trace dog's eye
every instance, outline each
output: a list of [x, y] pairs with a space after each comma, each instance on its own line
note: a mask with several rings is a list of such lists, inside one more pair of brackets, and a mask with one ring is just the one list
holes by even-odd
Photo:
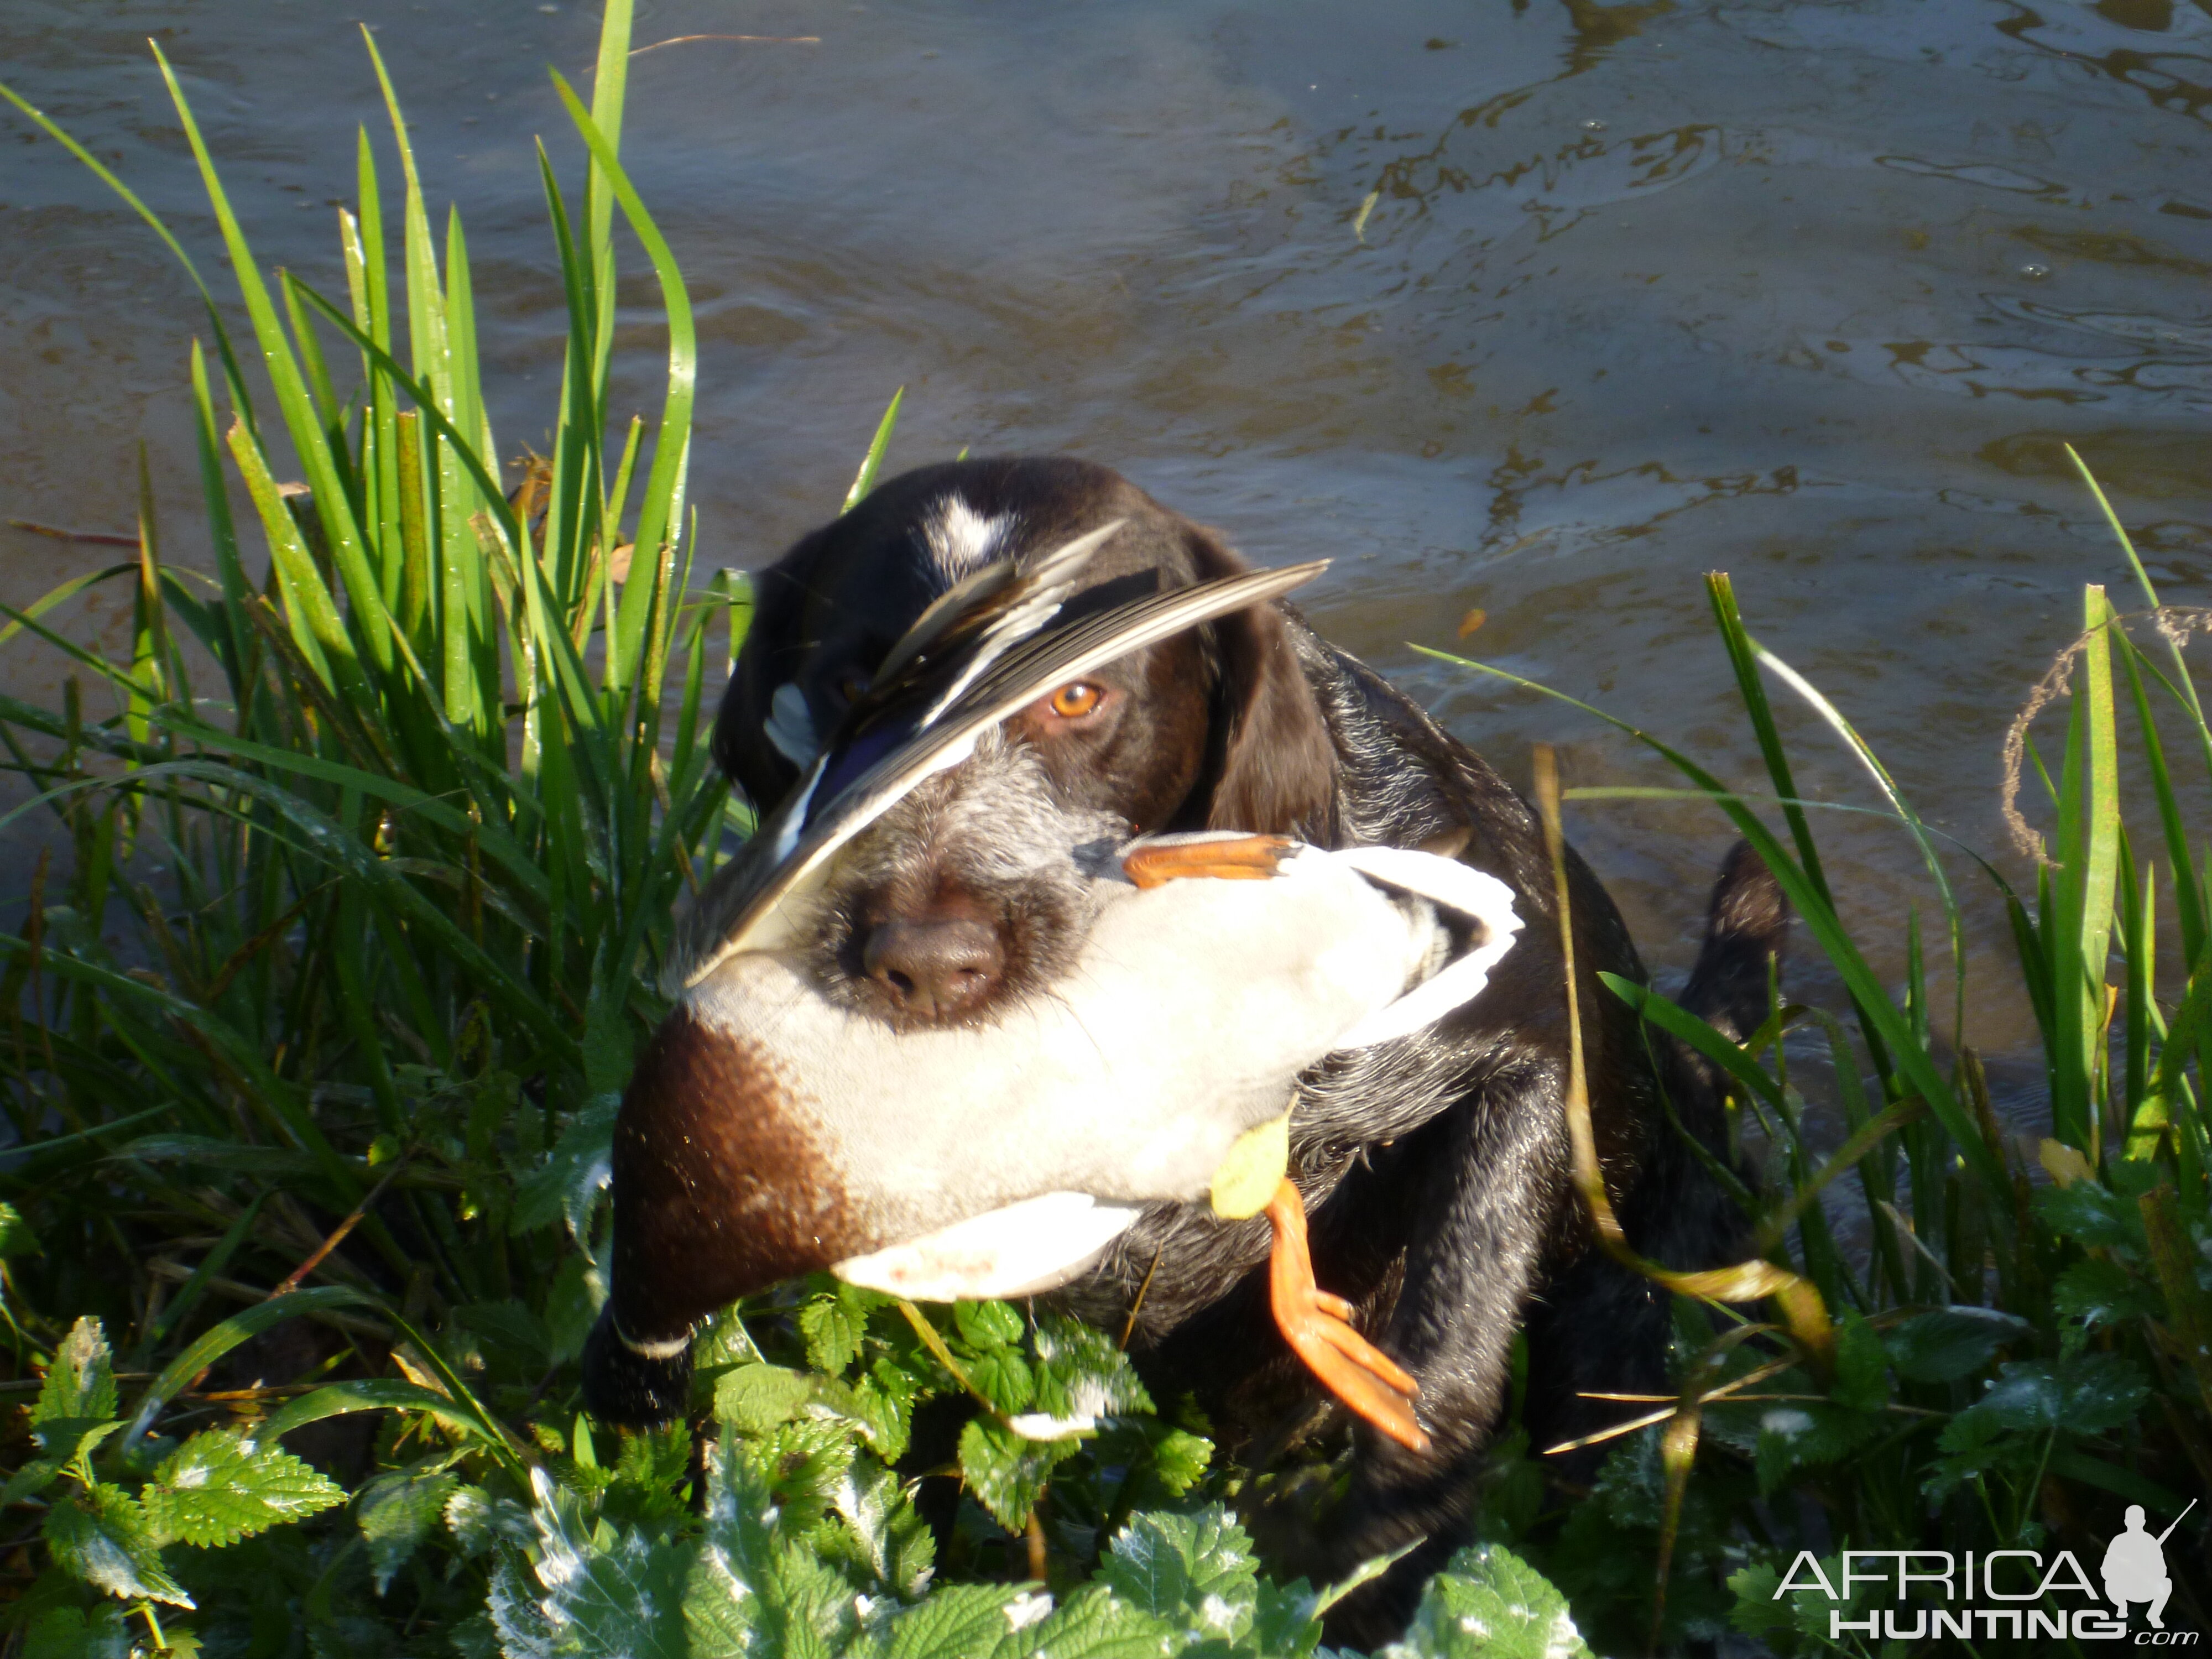
[[1076, 682], [1062, 686], [1052, 694], [1049, 704], [1053, 713], [1063, 718], [1074, 719], [1093, 713], [1103, 699], [1103, 692], [1099, 688], [1088, 683]]
[[842, 702], [849, 705], [858, 701], [869, 687], [869, 678], [857, 671], [848, 671], [838, 678], [835, 686], [836, 694]]

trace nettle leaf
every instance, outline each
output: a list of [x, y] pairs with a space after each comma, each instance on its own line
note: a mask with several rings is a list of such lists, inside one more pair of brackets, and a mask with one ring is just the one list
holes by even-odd
[[845, 1646], [858, 1631], [865, 1603], [841, 1576], [788, 1536], [804, 1529], [787, 1505], [779, 1510], [758, 1448], [746, 1446], [726, 1430], [720, 1444], [707, 1448], [705, 1525], [685, 1581], [682, 1620], [693, 1654], [751, 1654], [828, 1655]]
[[1041, 1620], [1016, 1631], [997, 1650], [996, 1659], [1164, 1659], [1185, 1646], [1185, 1636], [1168, 1623], [1121, 1598], [1105, 1586], [1095, 1583], [1075, 1592], [1064, 1605]]
[[2026, 1361], [2007, 1364], [1983, 1396], [1947, 1424], [1940, 1442], [1946, 1451], [1967, 1452], [1986, 1444], [1991, 1430], [2045, 1431], [2059, 1428], [2087, 1435], [2114, 1428], [2131, 1419], [2148, 1394], [2148, 1385], [2137, 1368], [2122, 1354], [2100, 1352], [2078, 1355], [2061, 1361]]
[[196, 1604], [163, 1565], [155, 1531], [140, 1504], [119, 1487], [101, 1482], [58, 1500], [47, 1513], [44, 1537], [54, 1560], [67, 1571], [106, 1594], [126, 1599], [147, 1598], [190, 1608]]
[[118, 1398], [110, 1348], [99, 1320], [87, 1316], [79, 1318], [57, 1349], [31, 1414], [33, 1425], [62, 1419], [104, 1419], [117, 1416]]
[[365, 1541], [378, 1595], [385, 1595], [393, 1575], [405, 1564], [443, 1517], [448, 1502], [460, 1483], [450, 1471], [419, 1467], [380, 1474], [363, 1486], [356, 1500], [356, 1521]]
[[1967, 1304], [1931, 1310], [1906, 1321], [1886, 1334], [1883, 1345], [1899, 1375], [1914, 1381], [1946, 1383], [1966, 1376], [1989, 1362], [2002, 1346], [2031, 1336], [2033, 1328], [2026, 1319], [1996, 1310]]
[[693, 1338], [692, 1357], [695, 1368], [703, 1372], [738, 1364], [760, 1363], [764, 1357], [745, 1328], [737, 1305], [732, 1304], [711, 1316]]
[[904, 1455], [908, 1444], [916, 1386], [913, 1378], [887, 1359], [878, 1359], [867, 1375], [850, 1390], [849, 1412], [861, 1426], [873, 1450], [887, 1462], [895, 1462]]
[[953, 1308], [956, 1328], [963, 1341], [979, 1352], [1019, 1343], [1024, 1325], [1020, 1312], [1007, 1303], [994, 1301], [955, 1303]]
[[805, 1343], [810, 1365], [831, 1376], [840, 1376], [860, 1352], [866, 1310], [848, 1306], [842, 1297], [832, 1295], [817, 1297], [801, 1308], [797, 1322]]
[[1097, 1577], [1132, 1604], [1208, 1638], [1234, 1640], [1249, 1630], [1258, 1596], [1258, 1577], [1249, 1536], [1218, 1504], [1188, 1516], [1158, 1512], [1136, 1516], [1114, 1540]]
[[1200, 1435], [1158, 1423], [1156, 1419], [1143, 1419], [1142, 1423], [1150, 1454], [1149, 1480], [1168, 1498], [1179, 1498], [1202, 1480], [1210, 1467], [1214, 1448], [1212, 1442]]
[[1881, 1414], [1819, 1401], [1771, 1405], [1760, 1413], [1754, 1455], [1761, 1496], [1769, 1498], [1800, 1469], [1832, 1463], [1883, 1434], [1888, 1420]]
[[997, 1410], [1010, 1414], [1024, 1412], [1035, 1396], [1036, 1386], [1030, 1369], [1017, 1349], [1000, 1346], [984, 1352], [969, 1363], [965, 1369], [969, 1384]]
[[50, 1607], [30, 1620], [21, 1652], [24, 1659], [130, 1659], [134, 1651], [133, 1633], [128, 1611], [112, 1601], [96, 1607], [89, 1614], [75, 1606]]
[[211, 1431], [194, 1436], [161, 1462], [140, 1496], [149, 1520], [162, 1541], [180, 1541], [200, 1547], [226, 1547], [273, 1526], [317, 1513], [345, 1501], [344, 1491], [308, 1464], [273, 1443], [260, 1445], [236, 1431]]
[[889, 1592], [909, 1601], [922, 1595], [934, 1570], [935, 1539], [895, 1474], [871, 1462], [855, 1462], [832, 1491], [832, 1506], [853, 1534], [874, 1578]]
[[2054, 1288], [2053, 1307], [2062, 1321], [2081, 1327], [2075, 1335], [2082, 1338], [2097, 1328], [2136, 1318], [2162, 1318], [2165, 1303], [2156, 1288], [2141, 1279], [2112, 1260], [2091, 1258], [2078, 1262], [2062, 1274]]
[[26, 1498], [36, 1496], [58, 1479], [64, 1466], [64, 1460], [54, 1458], [37, 1458], [27, 1461], [12, 1474], [0, 1492], [0, 1511]]
[[2067, 1186], [2045, 1188], [2035, 1194], [2034, 1206], [2040, 1218], [2057, 1233], [2086, 1247], [2106, 1247], [2129, 1252], [2139, 1259], [2148, 1252], [2141, 1208], [2133, 1200], [2109, 1189], [2094, 1179], [2077, 1179]]
[[461, 1486], [451, 1492], [444, 1505], [444, 1522], [465, 1556], [474, 1558], [502, 1540], [520, 1546], [534, 1542], [535, 1532], [528, 1510], [511, 1498], [493, 1496], [473, 1486]]
[[810, 1377], [782, 1367], [760, 1364], [741, 1365], [717, 1378], [713, 1411], [716, 1420], [749, 1433], [763, 1434], [798, 1417], [813, 1396], [815, 1385]]
[[1316, 1614], [1319, 1597], [1303, 1577], [1280, 1587], [1263, 1577], [1259, 1581], [1248, 1644], [1267, 1659], [1307, 1659], [1318, 1647], [1324, 1632]]
[[1022, 1530], [1054, 1468], [1076, 1449], [1073, 1443], [1032, 1441], [994, 1421], [978, 1417], [964, 1426], [959, 1442], [959, 1460], [964, 1482], [983, 1508], [1009, 1533]]
[[[592, 1525], [576, 1493], [556, 1485], [542, 1468], [532, 1470], [538, 1556], [533, 1572], [542, 1592], [533, 1599], [547, 1637], [543, 1651], [553, 1659], [602, 1659], [610, 1655], [630, 1656], [634, 1659], [684, 1659], [688, 1652], [684, 1627], [684, 1577], [690, 1551], [684, 1547], [658, 1542], [639, 1531]], [[519, 1636], [531, 1635], [529, 1621], [510, 1605], [507, 1617]]]
[[1563, 1595], [1534, 1570], [1501, 1546], [1486, 1545], [1461, 1550], [1428, 1586], [1403, 1640], [1381, 1650], [1377, 1659], [1589, 1659], [1590, 1651], [1574, 1625]]
[[46, 1455], [45, 1460], [61, 1468], [87, 1458], [104, 1441], [124, 1427], [120, 1421], [112, 1417], [101, 1419], [53, 1418], [34, 1424], [31, 1437]]
[[1039, 1321], [1033, 1346], [1037, 1359], [1036, 1404], [1041, 1412], [1071, 1419], [1154, 1412], [1154, 1404], [1127, 1355], [1104, 1331], [1059, 1315], [1048, 1315]]
[[891, 1622], [882, 1659], [987, 1659], [1017, 1627], [1028, 1593], [1020, 1586], [963, 1584], [939, 1589], [921, 1603], [902, 1613]]
[[518, 1184], [509, 1230], [518, 1235], [565, 1219], [573, 1237], [587, 1245], [590, 1212], [611, 1176], [611, 1139], [621, 1098], [618, 1092], [592, 1096], [574, 1115], [548, 1155], [544, 1164]]

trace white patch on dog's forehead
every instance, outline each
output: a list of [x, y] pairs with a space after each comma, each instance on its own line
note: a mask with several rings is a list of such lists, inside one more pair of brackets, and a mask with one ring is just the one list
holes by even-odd
[[984, 518], [957, 494], [945, 495], [925, 512], [922, 523], [923, 537], [933, 565], [949, 586], [996, 556], [1013, 522], [1011, 514]]

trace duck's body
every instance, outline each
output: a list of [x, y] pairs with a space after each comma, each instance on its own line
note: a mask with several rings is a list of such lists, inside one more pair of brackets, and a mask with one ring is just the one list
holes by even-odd
[[1287, 1112], [1297, 1076], [1333, 1051], [1389, 1039], [1472, 996], [1519, 927], [1503, 884], [1443, 858], [1394, 848], [1319, 852], [1275, 840], [1194, 838], [1142, 845], [1127, 859], [1068, 850], [1086, 868], [1091, 921], [1079, 958], [1053, 985], [986, 1025], [899, 1030], [827, 994], [805, 953], [751, 950], [725, 956], [689, 990], [641, 1065], [617, 1130], [614, 1172], [617, 1206], [613, 1316], [631, 1352], [672, 1357], [700, 1313], [787, 1278], [827, 1267], [855, 1282], [929, 1301], [1036, 1293], [1073, 1279], [1151, 1203], [1203, 1198], [1241, 1138]]

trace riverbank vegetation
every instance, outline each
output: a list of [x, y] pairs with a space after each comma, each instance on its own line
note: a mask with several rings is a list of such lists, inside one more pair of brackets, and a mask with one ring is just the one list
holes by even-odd
[[[557, 86], [591, 160], [580, 189], [544, 167], [569, 321], [551, 453], [501, 466], [478, 368], [468, 246], [458, 212], [434, 221], [389, 81], [390, 131], [361, 137], [357, 205], [339, 216], [347, 289], [329, 295], [259, 266], [173, 76], [237, 292], [207, 297], [191, 361], [211, 570], [167, 562], [149, 490], [136, 554], [6, 616], [0, 647], [71, 659], [60, 708], [0, 700], [0, 738], [56, 848], [9, 885], [0, 995], [0, 1340], [5, 1640], [19, 1653], [878, 1655], [1310, 1653], [1331, 1589], [1269, 1580], [1234, 1516], [1255, 1493], [1188, 1402], [1150, 1398], [1111, 1337], [1022, 1306], [921, 1309], [822, 1280], [733, 1308], [700, 1339], [696, 1427], [617, 1434], [580, 1414], [575, 1358], [605, 1284], [607, 1133], [633, 1054], [665, 1006], [653, 986], [672, 909], [750, 827], [706, 755], [703, 725], [749, 614], [743, 576], [707, 568], [685, 497], [696, 348], [681, 273], [620, 161], [629, 15], [614, 0], [588, 104]], [[2094, 585], [2014, 755], [2030, 886], [1924, 826], [1844, 716], [1755, 642], [1724, 577], [1710, 579], [1715, 623], [1769, 775], [1738, 794], [1671, 749], [1685, 795], [1710, 799], [1773, 867], [1842, 992], [1833, 1008], [1789, 1001], [1741, 1048], [1642, 987], [1616, 988], [1722, 1067], [1765, 1172], [1735, 1188], [1775, 1297], [1724, 1316], [1682, 1296], [1675, 1396], [1627, 1402], [1594, 1487], [1564, 1490], [1510, 1428], [1484, 1473], [1480, 1541], [1432, 1586], [1405, 1655], [1673, 1651], [1733, 1633], [1789, 1655], [1882, 1648], [1830, 1622], [1910, 1609], [1862, 1583], [1847, 1604], [1778, 1589], [1806, 1550], [1838, 1585], [1844, 1549], [2073, 1552], [2092, 1568], [2131, 1503], [2162, 1529], [2212, 1478], [2212, 1225], [2203, 1059], [2212, 1038], [2212, 866], [2184, 804], [2212, 741], [2184, 648], [2204, 613], [2163, 606], [2113, 518], [2120, 602]], [[1966, 909], [2002, 907], [2047, 1055], [2047, 1109], [2033, 1126], [1999, 1118], [1962, 1031], [1964, 981], [1929, 977], [1918, 919], [1905, 918], [1901, 983], [1842, 921], [1768, 697], [1806, 698], [1866, 766], [1869, 800], [1925, 858], [1937, 954], [1955, 964]], [[609, 392], [618, 240], [658, 277], [668, 368], [653, 417], [624, 419]], [[70, 643], [69, 607], [95, 586], [133, 595], [128, 660]], [[2175, 1624], [2207, 1623], [2203, 1506], [2168, 1540]], [[1801, 1075], [1814, 1053], [1832, 1098], [1811, 1113]], [[66, 133], [9, 94], [15, 120], [75, 149]], [[198, 281], [194, 256], [110, 178]], [[891, 431], [888, 415], [852, 487], [865, 494]]]

